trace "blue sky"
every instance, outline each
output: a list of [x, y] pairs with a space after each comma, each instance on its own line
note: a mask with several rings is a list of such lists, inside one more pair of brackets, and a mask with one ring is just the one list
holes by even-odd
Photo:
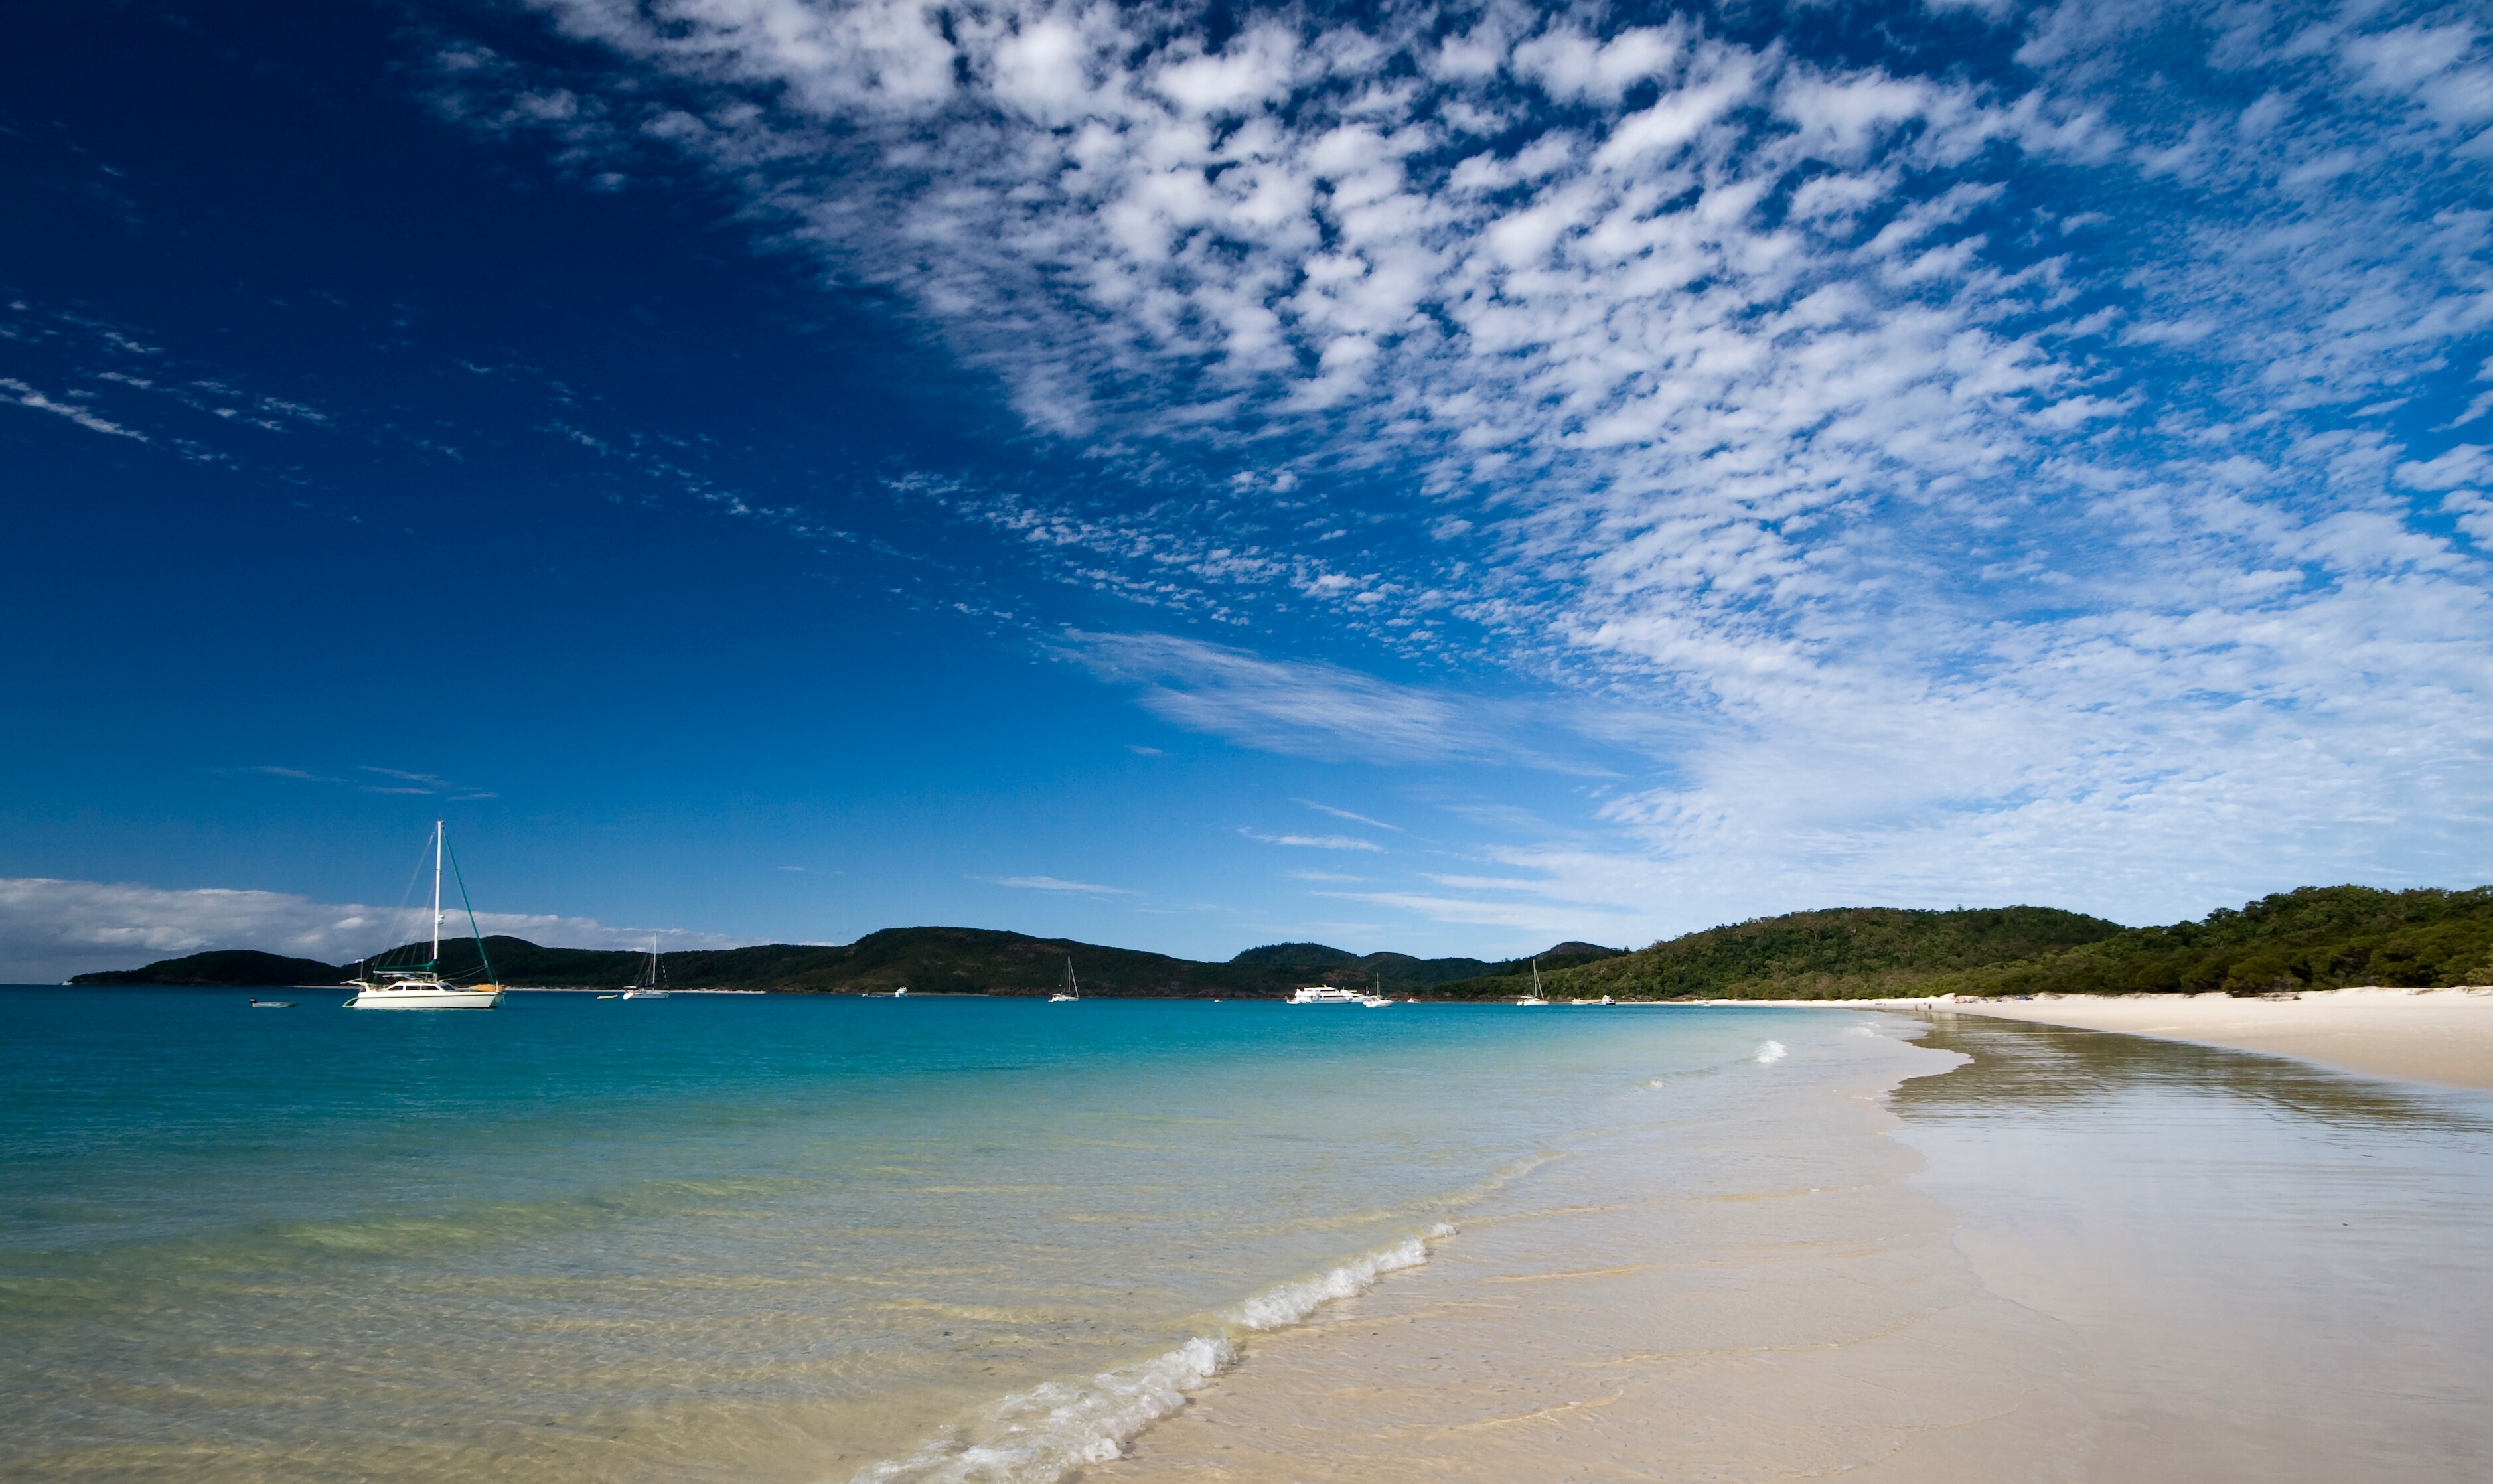
[[0, 974], [32, 979], [217, 945], [346, 958], [387, 939], [428, 821], [445, 815], [494, 925], [559, 943], [833, 941], [914, 922], [998, 926], [1215, 958], [1273, 939], [1496, 956], [1570, 936], [1620, 944], [1800, 906], [2037, 902], [2158, 922], [2309, 881], [2463, 885], [2485, 880], [2493, 465], [2493, 20], [2470, 6], [2162, 4], [1374, 8], [546, 0], [264, 9], [154, 2], [19, 15], [0, 58], [0, 462], [10, 512]]

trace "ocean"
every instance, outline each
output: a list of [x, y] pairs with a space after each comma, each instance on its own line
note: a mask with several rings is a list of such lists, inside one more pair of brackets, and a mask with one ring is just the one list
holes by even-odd
[[499, 1012], [345, 1012], [337, 993], [297, 992], [298, 1010], [249, 1010], [246, 992], [16, 990], [1, 997], [0, 1373], [13, 1403], [0, 1466], [12, 1478], [936, 1478], [965, 1468], [1046, 1480], [1115, 1447], [1259, 1333], [1425, 1258], [1428, 1243], [1586, 1131], [1656, 1115], [1655, 1079], [1694, 1080], [1751, 1063], [1765, 1037], [1758, 1014], [1451, 1007], [681, 994], [656, 1001], [518, 992]]
[[[1006, 1000], [679, 994], [646, 1002], [520, 992], [498, 1012], [354, 1013], [312, 991], [295, 1011], [251, 1011], [245, 992], [23, 990], [0, 994], [0, 1474], [14, 1480], [699, 1480], [1026, 1484], [1068, 1478], [1782, 1477], [1799, 1461], [1918, 1478], [1985, 1477], [2113, 1446], [2114, 1338], [2148, 1321], [2054, 1310], [2050, 1232], [2091, 1230], [2051, 1202], [2113, 1199], [2128, 1178], [2106, 1159], [2167, 1124], [2218, 1151], [2266, 1129], [2250, 1166], [2263, 1219], [2162, 1258], [2153, 1219], [2133, 1211], [2071, 1250], [2188, 1294], [2192, 1276], [2273, 1267], [2386, 1178], [2412, 1209], [2365, 1247], [2392, 1275], [2323, 1306], [2332, 1326], [2387, 1315], [2400, 1338], [2364, 1348], [2371, 1397], [2425, 1376], [2444, 1399], [2486, 1366], [2447, 1352], [2493, 1290], [2481, 1237], [2453, 1235], [2493, 1213], [2483, 1105], [2384, 1093], [2332, 1103], [2242, 1094], [2188, 1048], [2182, 1075], [2075, 1083], [2043, 1027], [1967, 1031], [1861, 1011]], [[2420, 1479], [2486, 1433], [2445, 1406], [2421, 1413]], [[2189, 1352], [2229, 1357], [2273, 1345], [2276, 1322], [2200, 1302], [2240, 1340]], [[2164, 1172], [2165, 1213], [2206, 1172], [2182, 1159]], [[2429, 1249], [2432, 1292], [2393, 1275]]]

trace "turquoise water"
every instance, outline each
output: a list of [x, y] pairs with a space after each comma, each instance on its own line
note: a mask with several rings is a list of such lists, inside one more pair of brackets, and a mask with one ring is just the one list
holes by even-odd
[[1773, 1012], [1402, 1006], [1383, 1011], [1238, 1003], [685, 995], [651, 1002], [519, 993], [498, 1012], [347, 1013], [323, 994], [287, 1012], [251, 1011], [243, 992], [0, 993], [0, 1380], [13, 1399], [0, 1466], [12, 1478], [1052, 1478], [1227, 1361], [1228, 1346], [1425, 1258], [1428, 1239], [1537, 1164], [1610, 1128], [1701, 1114], [1714, 1070], [1755, 1062], [1768, 1036], [1798, 1046], [1840, 1025]]

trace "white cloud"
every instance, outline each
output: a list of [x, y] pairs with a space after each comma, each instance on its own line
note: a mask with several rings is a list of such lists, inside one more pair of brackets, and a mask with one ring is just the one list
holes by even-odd
[[1359, 838], [1340, 835], [1312, 836], [1291, 833], [1272, 834], [1242, 827], [1237, 832], [1246, 838], [1270, 844], [1338, 850], [1383, 851], [1383, 846]]
[[1167, 635], [1076, 633], [1067, 636], [1066, 654], [1104, 679], [1142, 686], [1141, 703], [1165, 721], [1255, 748], [1310, 757], [1386, 760], [1483, 758], [1559, 767], [1505, 734], [1500, 707], [1484, 700], [1392, 684], [1328, 664], [1271, 660], [1246, 650]]
[[2464, 485], [2493, 485], [2493, 452], [2481, 445], [2460, 444], [2430, 460], [2401, 463], [2395, 471], [2398, 482], [2415, 489], [2430, 490], [2451, 490]]
[[358, 765], [353, 771], [366, 777], [339, 777], [285, 765], [260, 764], [235, 770], [294, 781], [344, 786], [363, 792], [393, 795], [444, 797], [457, 802], [497, 798], [499, 793], [446, 780], [435, 775], [373, 765]]
[[1300, 799], [1295, 801], [1306, 807], [1331, 816], [1376, 828], [1401, 832], [1403, 827], [1391, 824], [1356, 813], [1309, 800]]
[[1607, 913], [1539, 902], [1505, 902], [1407, 893], [1378, 892], [1374, 893], [1323, 893], [1329, 896], [1392, 907], [1429, 921], [1462, 925], [1514, 927], [1563, 937], [1581, 937], [1599, 942], [1602, 934], [1616, 936], [1634, 932], [1637, 918], [1626, 913]]
[[145, 434], [112, 422], [75, 402], [55, 400], [28, 384], [14, 378], [0, 377], [0, 391], [5, 391], [16, 404], [64, 418], [92, 431], [145, 442], [150, 441]]
[[[1427, 8], [1359, 23], [1254, 15], [1215, 51], [1186, 8], [983, 6], [939, 36], [906, 6], [736, 7], [543, 0], [568, 30], [610, 47], [633, 89], [534, 77], [474, 55], [442, 74], [459, 116], [593, 155], [654, 147], [616, 120], [684, 113], [663, 147], [711, 170], [826, 264], [903, 294], [1040, 430], [1084, 435], [1116, 468], [1227, 458], [1306, 475], [1298, 499], [1377, 483], [1411, 542], [1358, 550], [1331, 506], [1291, 536], [1278, 483], [1215, 481], [1173, 501], [950, 491], [946, 498], [1086, 589], [1233, 629], [1293, 614], [1412, 666], [1491, 665], [1557, 698], [1535, 709], [1166, 634], [1075, 635], [1068, 652], [1172, 723], [1262, 750], [1397, 765], [1553, 764], [1562, 732], [1646, 754], [1649, 776], [1536, 859], [1577, 899], [1654, 916], [1810, 900], [2058, 893], [2139, 917], [2310, 876], [2479, 876], [2456, 800], [2493, 787], [2484, 565], [2421, 495], [2481, 482], [2475, 446], [2387, 431], [2399, 405], [2454, 389], [2493, 330], [2493, 217], [2474, 205], [2492, 98], [2478, 32], [2420, 6], [2226, 10], [2077, 0], [2027, 14], [2013, 83], [1927, 67], [1908, 47], [1863, 66], [1731, 43], [1688, 22], [1634, 31], [1498, 5], [1452, 28]], [[2226, 86], [2195, 94], [2155, 60], [2200, 25]], [[560, 120], [526, 112], [559, 84], [580, 100]]]
[[[429, 911], [320, 903], [296, 895], [243, 889], [168, 890], [133, 884], [38, 878], [0, 878], [0, 982], [52, 983], [76, 973], [141, 966], [148, 962], [214, 949], [249, 949], [341, 965], [429, 935]], [[639, 949], [654, 935], [677, 948], [725, 948], [742, 940], [680, 930], [612, 927], [594, 919], [549, 914], [477, 913], [477, 924], [489, 935], [509, 935], [550, 946]]]
[[1135, 895], [1129, 889], [1067, 880], [1045, 876], [1003, 877], [975, 877], [999, 885], [1015, 888], [1066, 892], [1075, 892], [1098, 895]]

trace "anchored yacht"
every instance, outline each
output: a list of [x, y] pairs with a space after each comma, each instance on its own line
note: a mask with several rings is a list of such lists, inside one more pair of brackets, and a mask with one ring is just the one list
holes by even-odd
[[668, 997], [670, 993], [664, 986], [660, 956], [653, 944], [636, 981], [622, 993], [620, 997], [624, 999]]
[[346, 1008], [411, 1009], [493, 1009], [501, 1005], [504, 990], [494, 978], [462, 879], [459, 883], [486, 981], [469, 987], [446, 982], [438, 972], [440, 961], [442, 864], [447, 851], [443, 822], [437, 820], [433, 840], [436, 849], [431, 957], [425, 964], [401, 966], [375, 965], [366, 960], [366, 975], [349, 981], [359, 992]]
[[1368, 996], [1359, 990], [1331, 987], [1300, 987], [1286, 1002], [1293, 1005], [1307, 1004], [1364, 1004]]

